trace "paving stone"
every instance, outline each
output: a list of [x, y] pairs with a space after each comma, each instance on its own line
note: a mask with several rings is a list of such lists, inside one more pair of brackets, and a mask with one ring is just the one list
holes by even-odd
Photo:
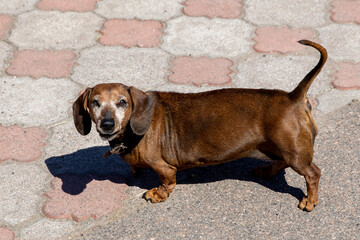
[[14, 225], [22, 223], [34, 216], [39, 214], [38, 207], [41, 202], [41, 195], [47, 175], [43, 170], [32, 164], [20, 164], [11, 163], [0, 165], [0, 208], [0, 221], [4, 222], [5, 224]]
[[13, 18], [12, 16], [4, 15], [0, 15], [0, 40], [4, 39], [7, 37], [9, 30], [10, 32], [12, 21], [13, 23]]
[[229, 76], [232, 72], [231, 67], [233, 63], [231, 60], [223, 58], [217, 58], [213, 59], [205, 57], [196, 58], [188, 57], [179, 57], [174, 59], [172, 63], [173, 67], [170, 69], [173, 73], [169, 75], [168, 79], [172, 82], [176, 83], [183, 84], [191, 83], [197, 86], [200, 86], [205, 84], [214, 85], [225, 85], [231, 83], [231, 77]]
[[150, 20], [146, 21], [130, 20], [116, 19], [112, 19], [114, 20], [109, 20], [104, 23], [104, 28], [100, 32], [102, 35], [99, 40], [100, 44], [111, 46], [115, 46], [120, 45], [126, 47], [133, 47], [137, 46], [142, 47], [155, 47], [161, 45], [162, 29], [162, 22]]
[[290, 26], [294, 28], [305, 27], [315, 27], [320, 26], [326, 23], [327, 16], [328, 6], [331, 0], [315, 1], [309, 1], [295, 0], [291, 1], [273, 0], [252, 0], [250, 1], [245, 1], [246, 8], [244, 9], [245, 13], [245, 19], [255, 24], [260, 25], [278, 25], [282, 26], [285, 25]]
[[44, 141], [47, 136], [46, 130], [39, 128], [24, 128], [14, 125], [15, 126], [5, 127], [0, 126], [0, 150], [1, 154], [0, 159], [0, 163], [7, 160], [12, 160], [20, 162], [29, 162], [37, 160], [41, 155], [41, 149], [46, 145]]
[[336, 88], [344, 90], [349, 90], [360, 89], [360, 63], [355, 64], [351, 63], [339, 63], [339, 69], [338, 71], [335, 75], [335, 79], [333, 82], [333, 84]]
[[32, 9], [35, 5], [38, 0], [25, 0], [27, 1], [21, 0], [13, 0], [9, 1], [4, 0], [0, 1], [0, 14], [9, 14], [14, 15], [28, 11]]
[[[43, 212], [47, 217], [56, 219], [71, 218], [78, 222], [79, 222], [91, 217], [97, 219], [110, 213], [120, 208], [123, 200], [127, 197], [124, 193], [124, 191], [128, 186], [124, 184], [124, 180], [120, 177], [97, 178], [97, 177], [90, 175], [86, 176], [68, 175], [61, 178], [56, 177], [52, 182], [53, 190], [44, 194], [49, 198], [43, 207]], [[79, 183], [86, 183], [86, 189], [79, 189]], [[67, 187], [65, 188], [65, 183]]]
[[204, 16], [206, 17], [213, 18], [218, 17], [231, 19], [233, 18], [237, 18], [241, 16], [242, 5], [240, 0], [188, 0], [183, 3], [185, 6], [183, 10], [186, 15], [194, 17]]
[[16, 24], [9, 38], [9, 40], [18, 46], [23, 48], [42, 49], [56, 49], [54, 50], [74, 48], [77, 49], [87, 47], [95, 44], [97, 35], [98, 35], [96, 31], [101, 28], [103, 20], [99, 17], [92, 13], [80, 13], [70, 12], [62, 13], [54, 11], [32, 11], [18, 16]]
[[35, 239], [40, 240], [57, 239], [67, 234], [68, 234], [74, 230], [74, 225], [72, 222], [66, 221], [54, 221], [47, 219], [42, 219], [34, 224], [29, 226], [25, 228], [21, 231], [21, 239], [24, 240], [33, 240]]
[[5, 65], [5, 61], [7, 60], [11, 53], [11, 46], [8, 44], [2, 41], [0, 41], [0, 76], [4, 71]]
[[255, 50], [259, 52], [267, 52], [265, 53], [274, 52], [279, 52], [283, 54], [287, 53], [294, 52], [301, 50], [305, 48], [305, 46], [298, 43], [299, 40], [303, 39], [312, 40], [316, 37], [316, 33], [314, 31], [305, 29], [290, 29], [285, 27], [281, 28], [269, 27], [264, 27], [256, 30], [256, 34], [257, 36], [253, 39], [258, 43], [254, 47]]
[[53, 124], [68, 117], [68, 113], [71, 106], [69, 100], [75, 97], [79, 90], [78, 86], [69, 80], [65, 79], [54, 79], [42, 78], [37, 80], [33, 80], [28, 77], [20, 78], [4, 77], [0, 79], [0, 101], [5, 102], [0, 111], [0, 121], [3, 126], [7, 126], [16, 124], [26, 126], [44, 126]]
[[84, 175], [93, 174], [99, 176], [115, 175], [126, 176], [131, 175], [131, 171], [127, 163], [126, 163], [117, 156], [111, 156], [107, 158], [103, 158], [103, 156], [110, 148], [108, 142], [101, 139], [93, 123], [92, 131], [88, 135], [84, 136], [78, 133], [73, 122], [73, 119], [69, 119], [64, 123], [53, 128], [51, 137], [48, 140], [49, 145], [44, 150], [44, 156], [46, 159], [44, 162], [44, 168], [48, 170], [53, 176], [60, 176], [65, 174]]
[[24, 50], [15, 53], [10, 63], [10, 66], [6, 69], [6, 73], [10, 75], [20, 76], [21, 77], [26, 76], [30, 76], [34, 78], [46, 77], [53, 78], [62, 78], [69, 77], [71, 73], [72, 69], [75, 64], [76, 54], [71, 51], [61, 51], [39, 50]]
[[343, 23], [355, 23], [360, 24], [360, 13], [359, 15], [360, 9], [360, 1], [346, 0], [336, 0], [332, 2], [331, 7], [332, 5], [331, 11], [332, 13], [331, 18], [334, 22]]
[[356, 90], [340, 91], [342, 90], [340, 90], [335, 89], [330, 92], [318, 97], [319, 104], [317, 108], [319, 110], [324, 113], [329, 113], [334, 111], [343, 107], [349, 103], [353, 100], [360, 99], [360, 91]]
[[360, 52], [360, 48], [353, 47], [357, 46], [360, 41], [360, 25], [350, 25], [330, 24], [330, 25], [317, 29], [320, 33], [319, 37], [324, 44], [323, 46], [327, 48], [329, 57], [337, 61], [359, 61]]
[[191, 93], [195, 93], [209, 91], [224, 88], [228, 88], [235, 87], [235, 85], [231, 83], [232, 84], [224, 85], [216, 85], [218, 86], [212, 85], [206, 85], [196, 86], [192, 84], [180, 84], [169, 82], [155, 87], [151, 90], [157, 91], [174, 92]]
[[[237, 75], [233, 77], [233, 83], [237, 86], [243, 88], [256, 88], [279, 89], [287, 91], [293, 90], [313, 67], [316, 65], [319, 60], [319, 56], [316, 56], [317, 53], [309, 53], [315, 55], [305, 56], [283, 55], [261, 55], [259, 54], [253, 55], [239, 63]], [[329, 71], [325, 66], [324, 68], [313, 82], [308, 92], [309, 95], [315, 95], [322, 94], [331, 90], [330, 82], [331, 80]]]
[[181, 10], [183, 6], [181, 4], [182, 0], [174, 0], [170, 1], [166, 0], [103, 0], [98, 2], [98, 7], [95, 12], [109, 19], [116, 18], [133, 19], [133, 18], [145, 20], [165, 20], [181, 15]]
[[93, 86], [99, 83], [119, 82], [128, 85], [132, 85], [140, 88], [144, 90], [148, 90], [158, 85], [165, 83], [168, 66], [169, 55], [166, 53], [158, 49], [135, 48], [125, 49], [121, 47], [104, 47], [95, 47], [82, 51], [78, 60], [78, 65], [74, 69], [74, 74], [72, 75], [72, 79], [86, 86]]
[[189, 17], [178, 17], [167, 22], [167, 28], [165, 29], [162, 48], [176, 55], [194, 55], [192, 56], [208, 55], [211, 57], [233, 57], [237, 55], [251, 51], [252, 46], [251, 37], [251, 33], [255, 30], [252, 26], [239, 19], [232, 20], [222, 19], [191, 18]]
[[0, 228], [0, 240], [13, 240], [15, 239], [15, 235], [14, 232], [9, 229], [1, 227]]
[[63, 12], [68, 11], [74, 11], [81, 12], [92, 11], [96, 8], [96, 3], [100, 0], [41, 0], [41, 1], [37, 3], [37, 7], [42, 10], [49, 10], [47, 11], [54, 10], [58, 10]]

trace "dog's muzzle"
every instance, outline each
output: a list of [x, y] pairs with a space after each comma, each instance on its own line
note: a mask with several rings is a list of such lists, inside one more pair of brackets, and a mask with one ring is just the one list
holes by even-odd
[[115, 132], [115, 122], [111, 112], [109, 111], [107, 112], [106, 112], [104, 117], [100, 125], [100, 130], [99, 132], [101, 137], [105, 140], [111, 140], [116, 136], [118, 132]]

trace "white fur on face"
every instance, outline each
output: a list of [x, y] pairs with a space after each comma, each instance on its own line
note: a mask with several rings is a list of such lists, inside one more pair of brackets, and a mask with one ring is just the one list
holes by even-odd
[[[93, 105], [92, 110], [94, 116], [95, 122], [97, 126], [100, 125], [99, 121], [101, 118], [101, 114], [103, 110], [106, 106], [106, 103], [105, 102], [101, 102], [99, 107], [96, 106], [95, 108]], [[97, 96], [95, 96], [94, 99], [97, 100], [100, 98]]]
[[120, 131], [121, 127], [121, 124], [124, 119], [125, 115], [126, 108], [118, 107], [117, 108], [115, 101], [114, 103], [112, 100], [110, 104], [112, 109], [115, 114], [114, 119], [115, 117], [115, 122], [117, 122], [119, 129]]
[[[100, 102], [100, 106], [98, 107], [93, 107], [92, 109], [97, 130], [100, 134], [105, 134], [101, 128], [101, 123], [103, 118], [102, 113], [104, 109], [108, 109], [108, 111], [111, 111], [115, 122], [114, 134], [112, 137], [108, 138], [102, 137], [103, 140], [109, 141], [113, 140], [116, 136], [115, 132], [116, 133], [120, 131], [122, 122], [123, 121], [125, 116], [126, 108], [116, 106], [117, 102], [113, 101], [107, 102], [102, 102], [98, 101]], [[94, 99], [99, 99], [98, 96], [95, 96]]]

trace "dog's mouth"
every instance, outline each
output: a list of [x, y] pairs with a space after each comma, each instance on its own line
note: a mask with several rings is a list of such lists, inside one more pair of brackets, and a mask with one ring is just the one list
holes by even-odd
[[116, 138], [116, 137], [119, 133], [119, 131], [117, 131], [115, 132], [110, 134], [106, 133], [103, 133], [99, 132], [99, 134], [102, 139], [103, 140], [107, 141], [111, 141]]

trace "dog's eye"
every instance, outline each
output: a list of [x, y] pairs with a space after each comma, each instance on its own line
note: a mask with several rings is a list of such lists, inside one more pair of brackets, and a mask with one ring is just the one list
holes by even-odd
[[117, 103], [117, 107], [122, 107], [126, 106], [127, 102], [125, 100], [121, 100]]
[[93, 106], [99, 107], [100, 105], [98, 100], [93, 100], [92, 102]]

